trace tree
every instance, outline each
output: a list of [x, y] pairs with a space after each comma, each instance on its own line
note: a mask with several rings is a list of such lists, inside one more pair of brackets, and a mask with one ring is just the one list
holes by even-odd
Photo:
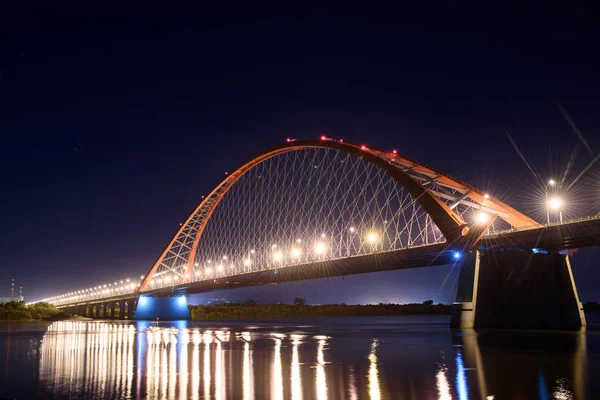
[[304, 306], [306, 304], [306, 300], [302, 298], [297, 297], [296, 299], [295, 297], [293, 304], [296, 306]]
[[427, 300], [422, 303], [427, 306], [431, 306], [433, 305], [433, 301], [431, 300]]
[[256, 301], [253, 300], [253, 299], [249, 299], [245, 301], [244, 304], [247, 305], [255, 305], [257, 304]]

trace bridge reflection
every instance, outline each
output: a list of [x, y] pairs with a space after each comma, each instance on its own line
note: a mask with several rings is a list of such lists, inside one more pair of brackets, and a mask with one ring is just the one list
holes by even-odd
[[[587, 380], [586, 336], [582, 333], [543, 335], [518, 332], [449, 333], [442, 338], [446, 350], [431, 352], [412, 365], [420, 356], [414, 352], [405, 359], [396, 351], [387, 351], [385, 345], [392, 346], [393, 339], [362, 338], [359, 351], [335, 344], [348, 339], [306, 333], [256, 330], [248, 327], [239, 330], [223, 329], [218, 330], [189, 327], [183, 322], [177, 326], [157, 326], [141, 322], [136, 325], [123, 323], [56, 322], [50, 325], [41, 342], [40, 380], [49, 391], [65, 397], [78, 397], [85, 393], [104, 398], [225, 399], [367, 399], [378, 400], [396, 397], [452, 399], [535, 398], [586, 398]], [[370, 341], [370, 349], [364, 345], [366, 340]]]

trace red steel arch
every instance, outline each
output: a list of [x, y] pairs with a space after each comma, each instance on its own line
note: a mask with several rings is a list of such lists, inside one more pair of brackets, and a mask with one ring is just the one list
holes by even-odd
[[326, 138], [319, 140], [290, 140], [286, 143], [269, 148], [243, 164], [219, 182], [190, 215], [146, 275], [138, 290], [140, 292], [145, 291], [150, 281], [167, 254], [184, 231], [192, 232], [188, 225], [205, 208], [200, 225], [195, 228], [194, 239], [187, 261], [187, 276], [191, 277], [199, 241], [212, 214], [229, 189], [245, 174], [255, 166], [272, 157], [292, 151], [314, 148], [332, 149], [356, 155], [384, 170], [408, 191], [431, 217], [448, 242], [452, 242], [459, 239], [468, 232], [467, 224], [442, 199], [444, 194], [435, 192], [425, 187], [427, 183], [414, 178], [409, 172], [418, 173], [432, 181], [456, 190], [464, 194], [458, 201], [473, 201], [479, 206], [499, 216], [515, 228], [542, 225], [502, 202], [483, 193], [474, 187], [437, 170], [400, 156], [395, 153], [347, 143]]

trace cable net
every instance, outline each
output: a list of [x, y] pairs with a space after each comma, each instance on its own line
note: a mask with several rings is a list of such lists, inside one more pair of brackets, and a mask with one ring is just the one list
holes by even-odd
[[186, 276], [194, 239], [210, 208], [226, 188], [219, 188], [191, 218], [165, 256], [149, 283], [150, 290], [190, 281], [212, 279], [313, 262], [395, 250], [444, 242], [442, 234], [425, 211], [406, 190], [383, 170], [357, 156], [333, 149], [313, 148], [292, 151], [274, 156], [253, 167], [231, 186], [208, 220], [196, 250], [192, 276]]

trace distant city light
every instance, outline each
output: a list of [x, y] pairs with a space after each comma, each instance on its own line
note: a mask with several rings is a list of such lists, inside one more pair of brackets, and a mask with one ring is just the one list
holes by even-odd
[[489, 199], [490, 195], [489, 197], [489, 194], [485, 193], [487, 194], [484, 194], [484, 199]]
[[243, 260], [244, 267], [245, 266], [250, 266], [251, 264], [251, 260], [247, 258]]
[[453, 255], [454, 259], [458, 260], [459, 259], [461, 255], [460, 252], [454, 252]]
[[290, 252], [291, 256], [295, 258], [299, 257], [301, 253], [299, 249], [297, 248], [292, 248]]
[[283, 258], [283, 253], [280, 251], [276, 251], [273, 255], [273, 259], [276, 261], [281, 261]]
[[556, 181], [553, 179], [549, 179], [548, 184], [548, 185], [553, 187], [556, 186]]

